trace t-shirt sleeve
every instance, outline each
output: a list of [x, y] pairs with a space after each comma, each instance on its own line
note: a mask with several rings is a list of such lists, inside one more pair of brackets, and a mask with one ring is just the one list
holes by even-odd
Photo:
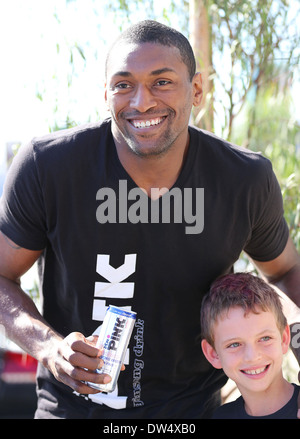
[[32, 143], [28, 143], [20, 148], [13, 161], [9, 170], [4, 184], [3, 193], [0, 202], [0, 230], [9, 238], [14, 242], [24, 248], [31, 250], [41, 250], [46, 247], [47, 237], [47, 232], [44, 203], [37, 170], [33, 145]]
[[272, 260], [279, 256], [285, 248], [289, 235], [289, 229], [284, 217], [283, 200], [279, 184], [273, 171], [271, 163], [266, 159], [264, 170], [261, 176], [261, 188], [259, 191], [255, 186], [252, 197], [252, 202], [250, 208], [250, 214], [252, 221], [252, 230], [251, 235], [244, 249], [245, 251], [252, 259], [263, 262]]

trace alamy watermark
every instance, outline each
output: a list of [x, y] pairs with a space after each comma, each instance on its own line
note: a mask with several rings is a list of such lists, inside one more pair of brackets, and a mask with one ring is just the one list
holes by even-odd
[[300, 348], [300, 323], [296, 323], [291, 326], [291, 346], [295, 349], [296, 349]]
[[174, 187], [169, 190], [166, 188], [151, 188], [150, 199], [143, 188], [135, 187], [128, 191], [127, 180], [120, 180], [118, 190], [106, 187], [101, 188], [97, 191], [96, 198], [100, 203], [96, 211], [96, 217], [98, 222], [102, 224], [109, 223], [153, 223], [185, 223], [185, 234], [201, 234], [204, 228], [204, 188], [182, 188]]

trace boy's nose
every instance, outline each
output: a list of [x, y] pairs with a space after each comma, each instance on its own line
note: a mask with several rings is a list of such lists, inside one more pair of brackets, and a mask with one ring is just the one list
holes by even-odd
[[252, 363], [257, 360], [260, 359], [261, 355], [260, 350], [256, 347], [250, 344], [246, 346], [244, 354], [244, 360], [248, 362], [252, 362]]
[[147, 87], [141, 85], [137, 87], [137, 88], [134, 95], [131, 100], [130, 105], [131, 108], [143, 113], [150, 109], [156, 107], [157, 103], [154, 97], [151, 92]]

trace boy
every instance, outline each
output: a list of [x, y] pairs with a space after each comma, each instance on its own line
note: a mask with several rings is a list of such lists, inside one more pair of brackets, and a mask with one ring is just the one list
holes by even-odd
[[297, 398], [300, 387], [285, 380], [282, 373], [282, 365], [283, 355], [287, 352], [290, 341], [290, 333], [288, 324], [282, 310], [280, 299], [275, 291], [261, 279], [248, 273], [239, 273], [222, 276], [213, 283], [208, 294], [204, 297], [201, 313], [201, 322], [203, 338], [202, 343], [202, 349], [205, 356], [215, 368], [224, 370], [225, 374], [236, 383], [241, 395], [236, 401], [223, 405], [214, 413], [213, 418], [250, 419], [257, 418], [288, 419], [297, 418]]

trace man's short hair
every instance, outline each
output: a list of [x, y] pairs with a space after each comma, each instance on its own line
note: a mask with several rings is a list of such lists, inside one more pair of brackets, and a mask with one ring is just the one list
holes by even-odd
[[261, 312], [269, 311], [273, 313], [276, 320], [277, 326], [282, 334], [287, 324], [287, 321], [282, 309], [282, 305], [279, 296], [273, 288], [261, 278], [248, 273], [236, 273], [222, 276], [213, 282], [208, 293], [204, 298], [201, 305], [201, 326], [202, 338], [206, 339], [211, 346], [214, 346], [214, 326], [218, 319], [225, 315], [230, 309], [239, 307], [243, 309], [246, 315], [250, 312], [257, 314]]
[[115, 41], [111, 47], [106, 60], [106, 74], [107, 72], [107, 66], [111, 51], [117, 44], [123, 41], [130, 43], [140, 44], [143, 43], [155, 43], [171, 47], [175, 47], [179, 50], [182, 60], [186, 64], [191, 82], [196, 72], [196, 63], [194, 54], [191, 46], [187, 38], [183, 34], [172, 28], [153, 20], [145, 20], [131, 26], [120, 35]]

